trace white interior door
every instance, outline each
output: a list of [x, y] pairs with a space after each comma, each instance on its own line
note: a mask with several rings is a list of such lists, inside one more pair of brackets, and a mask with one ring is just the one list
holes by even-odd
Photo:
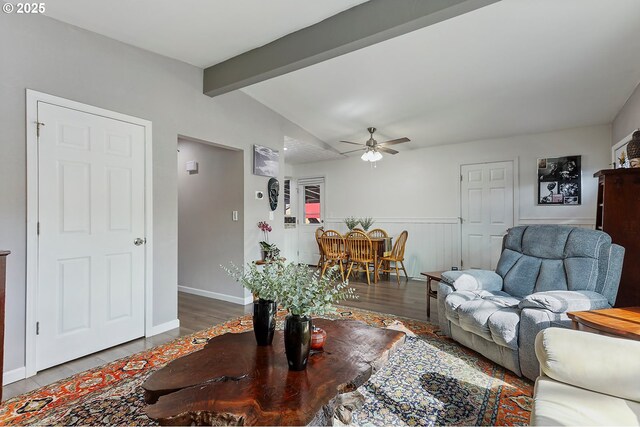
[[38, 334], [36, 341], [36, 369], [40, 370], [144, 335], [144, 279], [145, 263], [144, 234], [145, 227], [144, 206], [145, 127], [42, 102], [38, 102], [38, 120], [41, 124], [38, 148], [39, 166], [38, 191], [39, 215], [37, 309]]
[[299, 201], [298, 220], [298, 262], [311, 265], [316, 265], [320, 256], [315, 237], [316, 228], [324, 226], [324, 179], [320, 178], [317, 179], [310, 179], [300, 180], [298, 184], [298, 197]]
[[461, 166], [461, 178], [462, 258], [463, 268], [495, 269], [501, 253], [502, 239], [508, 229], [513, 226], [513, 161], [465, 165]]

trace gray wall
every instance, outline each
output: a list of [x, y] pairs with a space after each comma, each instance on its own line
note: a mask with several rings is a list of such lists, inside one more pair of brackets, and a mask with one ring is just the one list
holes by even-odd
[[640, 83], [636, 88], [623, 107], [616, 116], [612, 124], [612, 145], [614, 145], [630, 134], [636, 129], [640, 128]]
[[[237, 91], [212, 99], [202, 94], [203, 70], [42, 16], [0, 14], [0, 55], [0, 147], [0, 247], [13, 251], [8, 260], [8, 273], [4, 372], [24, 366], [26, 237], [26, 183], [25, 88], [32, 89], [153, 121], [154, 261], [153, 322], [157, 326], [177, 318], [177, 184], [176, 163], [178, 134], [243, 149], [244, 183], [244, 256], [246, 261], [259, 258], [260, 235], [255, 223], [268, 219], [269, 208], [266, 200], [254, 200], [254, 190], [266, 190], [268, 178], [251, 175], [252, 146], [255, 142], [282, 151], [284, 135], [307, 141], [318, 141], [301, 129], [243, 93]], [[281, 245], [283, 237], [283, 216], [280, 209], [275, 212], [273, 241]], [[280, 183], [283, 176], [281, 163]]]
[[[243, 289], [221, 269], [220, 265], [228, 265], [231, 260], [237, 265], [243, 264], [244, 252], [244, 233], [242, 219], [244, 201], [243, 180], [243, 152], [217, 147], [203, 143], [178, 139], [178, 285], [242, 299], [244, 295]], [[198, 161], [198, 174], [191, 174], [186, 171], [185, 163], [192, 160]], [[238, 221], [231, 220], [233, 210], [239, 211]]]

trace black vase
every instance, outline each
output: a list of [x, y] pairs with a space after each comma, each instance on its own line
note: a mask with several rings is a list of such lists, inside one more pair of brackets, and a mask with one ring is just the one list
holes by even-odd
[[258, 345], [263, 346], [271, 345], [276, 327], [276, 321], [277, 303], [274, 301], [262, 299], [258, 299], [254, 303], [253, 324], [255, 337]]
[[310, 350], [312, 330], [312, 324], [311, 317], [307, 316], [291, 315], [285, 317], [284, 334], [285, 350], [288, 362], [289, 369], [295, 371], [300, 371], [306, 368]]

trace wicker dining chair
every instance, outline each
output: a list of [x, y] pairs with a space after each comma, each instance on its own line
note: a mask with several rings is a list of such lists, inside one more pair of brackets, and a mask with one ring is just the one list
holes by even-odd
[[324, 256], [324, 261], [321, 276], [325, 273], [326, 269], [337, 264], [340, 270], [343, 282], [345, 279], [344, 268], [343, 264], [347, 259], [347, 254], [345, 244], [345, 238], [338, 232], [334, 230], [328, 230], [323, 232], [320, 238], [320, 243], [321, 243]]
[[378, 228], [372, 230], [367, 233], [370, 238], [386, 238], [388, 237], [388, 233], [385, 230]]
[[[364, 232], [358, 231], [351, 231], [346, 238], [346, 249], [349, 256], [349, 266], [347, 274], [348, 278], [352, 271], [359, 272], [365, 272], [367, 276], [367, 282], [370, 286], [370, 274], [369, 265], [375, 262], [374, 257], [374, 253], [372, 243], [369, 237]], [[357, 270], [353, 270], [354, 265], [357, 265]], [[362, 265], [363, 269], [359, 269]]]
[[[379, 259], [378, 272], [389, 273], [392, 271], [391, 263], [394, 263], [394, 266], [398, 283], [400, 285], [399, 274], [399, 264], [401, 267], [408, 281], [408, 275], [405, 267], [403, 263], [406, 242], [408, 237], [408, 232], [405, 230], [399, 235], [394, 244], [390, 255], [381, 257]], [[386, 264], [389, 266], [385, 268]]]
[[325, 260], [324, 253], [320, 239], [324, 231], [323, 227], [318, 227], [315, 232], [315, 238], [317, 243], [320, 256], [317, 265], [318, 268], [322, 268], [323, 265]]
[[[378, 228], [377, 228], [368, 232], [367, 234], [370, 238], [374, 239], [379, 238], [383, 238], [387, 239], [388, 238], [388, 234], [385, 230]], [[378, 256], [380, 257], [384, 256], [384, 252], [386, 244], [383, 244], [378, 246]], [[384, 266], [388, 268], [388, 262], [384, 264], [386, 265]], [[375, 242], [374, 245], [376, 244]], [[379, 278], [378, 276], [377, 279]]]

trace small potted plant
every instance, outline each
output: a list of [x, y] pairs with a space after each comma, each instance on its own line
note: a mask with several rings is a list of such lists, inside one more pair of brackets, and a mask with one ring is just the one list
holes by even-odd
[[351, 217], [346, 217], [344, 220], [344, 222], [348, 228], [349, 231], [352, 231], [358, 225], [359, 221], [357, 218], [350, 216]]
[[285, 317], [284, 332], [285, 350], [290, 370], [298, 371], [306, 369], [311, 343], [311, 339], [313, 328], [311, 314], [319, 315], [333, 311], [333, 303], [350, 298], [357, 298], [354, 288], [348, 287], [348, 281], [341, 281], [339, 273], [336, 266], [332, 267], [321, 277], [317, 270], [303, 264], [290, 263], [284, 268], [282, 286], [278, 294], [278, 302], [290, 313]]
[[373, 225], [374, 221], [374, 219], [370, 217], [366, 217], [364, 218], [360, 218], [359, 221], [360, 225], [361, 225], [364, 231], [368, 231], [371, 226]]
[[230, 276], [240, 283], [254, 295], [253, 326], [256, 339], [258, 345], [271, 345], [276, 327], [277, 299], [282, 287], [282, 273], [285, 267], [283, 261], [275, 260], [259, 267], [254, 263], [248, 264], [246, 268], [242, 269], [232, 263], [230, 267], [221, 266]]
[[257, 225], [259, 229], [263, 232], [264, 240], [260, 242], [262, 257], [262, 261], [271, 260], [279, 257], [280, 251], [275, 244], [269, 244], [269, 234], [272, 230], [272, 227], [265, 221], [260, 221]]

